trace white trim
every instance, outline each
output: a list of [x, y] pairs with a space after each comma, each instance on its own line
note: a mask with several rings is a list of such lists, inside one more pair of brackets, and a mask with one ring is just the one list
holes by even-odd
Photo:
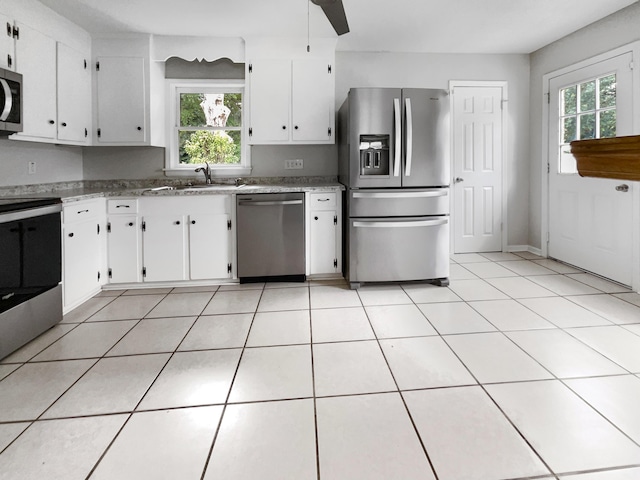
[[[501, 250], [505, 252], [508, 245], [508, 163], [507, 159], [508, 147], [508, 97], [508, 81], [463, 81], [449, 80], [449, 87], [450, 94], [451, 130], [453, 133], [453, 97], [452, 93], [456, 87], [498, 87], [502, 89], [502, 163], [501, 167], [502, 183], [502, 200], [501, 217], [502, 227]], [[450, 208], [451, 216], [455, 215], [454, 208], [454, 195], [450, 194]], [[454, 252], [454, 244], [455, 230], [450, 236], [450, 251]], [[450, 151], [453, 152], [454, 144], [454, 136], [452, 132], [450, 142]], [[452, 175], [454, 171], [454, 159], [452, 154], [450, 157]]]
[[[610, 59], [631, 52], [633, 57], [632, 81], [633, 103], [632, 126], [632, 134], [640, 134], [640, 81], [640, 41], [636, 41], [546, 74], [542, 78], [542, 132], [541, 177], [541, 256], [548, 257], [549, 212], [549, 190], [547, 166], [550, 162], [549, 153], [549, 132], [550, 110], [548, 100], [550, 81], [554, 78]], [[640, 182], [629, 182], [632, 187], [632, 220], [633, 224], [632, 231], [632, 287], [634, 291], [640, 292]]]

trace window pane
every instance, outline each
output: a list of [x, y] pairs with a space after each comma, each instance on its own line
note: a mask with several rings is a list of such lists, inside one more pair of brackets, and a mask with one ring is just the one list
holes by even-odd
[[599, 84], [600, 108], [615, 107], [616, 105], [616, 75], [614, 74], [609, 76], [601, 78]]
[[576, 139], [576, 117], [568, 117], [563, 119], [563, 130], [562, 139], [561, 143], [569, 143]]
[[584, 112], [591, 110], [595, 110], [596, 106], [596, 102], [595, 89], [596, 83], [594, 79], [593, 81], [587, 82], [580, 85], [580, 111]]
[[562, 101], [562, 111], [561, 115], [576, 114], [577, 112], [577, 86], [574, 86], [566, 88], [561, 91]]
[[591, 139], [596, 138], [596, 117], [595, 113], [580, 115], [580, 139]]
[[559, 169], [561, 174], [573, 174], [577, 173], [577, 166], [576, 161], [574, 157], [570, 152], [570, 148], [568, 145], [560, 146], [559, 160], [560, 159], [559, 165]]
[[200, 127], [204, 126], [223, 127], [229, 126], [233, 127], [237, 127], [241, 126], [242, 93], [182, 93], [180, 96], [180, 126]]
[[600, 111], [600, 133], [599, 138], [616, 137], [616, 110], [608, 110], [606, 111]]
[[241, 131], [229, 131], [219, 130], [215, 131], [207, 130], [198, 130], [196, 131], [179, 131], [179, 155], [181, 164], [200, 164], [206, 161], [213, 164], [220, 165], [230, 164], [235, 165], [240, 164], [241, 158]]

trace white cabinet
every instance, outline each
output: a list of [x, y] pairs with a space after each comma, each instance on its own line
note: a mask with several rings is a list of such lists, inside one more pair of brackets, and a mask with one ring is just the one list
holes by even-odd
[[141, 248], [141, 226], [137, 211], [137, 199], [128, 199], [113, 199], [107, 200], [107, 254], [108, 276], [110, 283], [133, 283], [142, 281]]
[[146, 140], [145, 71], [145, 59], [141, 57], [110, 57], [104, 56], [97, 58], [96, 66], [97, 104], [97, 137], [100, 144], [126, 143], [133, 144], [144, 144]]
[[7, 16], [0, 14], [0, 68], [15, 71], [15, 45], [13, 21]]
[[22, 23], [15, 24], [19, 30], [19, 39], [16, 43], [16, 70], [23, 75], [23, 132], [16, 136], [21, 137], [32, 137], [36, 140], [54, 140], [57, 134], [56, 121], [57, 115], [56, 108], [56, 40]]
[[326, 193], [307, 193], [306, 203], [307, 207], [307, 235], [308, 239], [307, 252], [307, 270], [309, 275], [324, 275], [341, 273], [342, 242], [341, 233], [341, 195], [335, 191]]
[[98, 292], [104, 280], [102, 256], [103, 246], [102, 240], [104, 219], [104, 199], [94, 199], [85, 201], [73, 202], [63, 207], [63, 225], [62, 229], [63, 239], [63, 303], [66, 312]]
[[89, 140], [89, 133], [91, 126], [91, 71], [89, 67], [89, 58], [78, 51], [58, 41], [57, 46], [57, 139], [77, 144], [87, 144]]
[[194, 213], [189, 216], [188, 226], [189, 230], [189, 254], [190, 280], [196, 280], [216, 278], [230, 278], [232, 273], [231, 224], [230, 215], [226, 213], [213, 214], [209, 213]]
[[307, 59], [258, 59], [251, 62], [248, 68], [249, 76], [250, 100], [249, 144], [317, 144], [334, 143], [335, 129], [334, 103], [335, 99], [335, 83], [331, 59], [319, 58]]
[[83, 145], [88, 144], [91, 118], [91, 76], [88, 63], [88, 56], [40, 32], [25, 24], [17, 23], [19, 31], [19, 39], [16, 43], [16, 68], [23, 76], [23, 131], [16, 137], [28, 140]]
[[172, 213], [166, 214], [159, 213], [146, 215], [142, 218], [143, 244], [143, 280], [149, 282], [186, 280], [186, 246], [185, 215]]

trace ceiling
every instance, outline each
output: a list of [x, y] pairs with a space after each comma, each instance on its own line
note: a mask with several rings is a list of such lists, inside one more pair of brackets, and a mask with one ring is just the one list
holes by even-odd
[[[426, 52], [437, 53], [530, 53], [558, 39], [631, 4], [637, 0], [343, 0], [351, 31], [338, 39], [337, 49], [341, 51]], [[336, 37], [321, 8], [304, 0], [39, 0], [44, 4], [94, 34], [121, 32], [138, 32], [162, 35], [179, 35], [225, 37], [253, 37], [257, 36], [286, 37]]]

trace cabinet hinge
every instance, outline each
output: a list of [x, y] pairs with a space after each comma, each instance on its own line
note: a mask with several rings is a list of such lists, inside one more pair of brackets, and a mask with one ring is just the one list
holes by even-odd
[[227, 223], [227, 229], [230, 230], [231, 230], [232, 226], [232, 224], [231, 220], [228, 220]]
[[632, 70], [636, 67], [635, 66], [634, 62], [630, 62], [629, 65], [629, 69]]
[[253, 71], [252, 63], [251, 65], [250, 63], [248, 69], [249, 73], [252, 73]]
[[101, 130], [99, 127], [97, 130], [97, 135], [99, 139], [101, 136]]
[[334, 225], [337, 225], [337, 215], [335, 215], [334, 218]]
[[545, 93], [544, 95], [548, 96], [547, 97], [547, 103], [550, 104], [550, 93]]
[[110, 267], [108, 270], [108, 278], [110, 278], [111, 280], [112, 276], [112, 270]]
[[85, 139], [88, 135], [88, 130], [86, 127], [84, 130], [84, 133]]
[[230, 263], [228, 263], [227, 268], [227, 273], [231, 274], [232, 270], [232, 264]]
[[109, 221], [107, 224], [107, 233], [111, 233], [111, 224]]
[[12, 61], [12, 57], [9, 53], [7, 56], [7, 65], [10, 67], [12, 67], [13, 59]]
[[328, 136], [331, 137], [332, 135], [332, 129], [330, 126], [328, 129]]
[[96, 62], [96, 71], [100, 71], [100, 62], [98, 62], [100, 61]]
[[100, 232], [100, 226], [101, 225], [97, 224], [97, 233], [99, 236]]
[[83, 60], [84, 64], [84, 68], [86, 71], [87, 67], [87, 60], [85, 59]]
[[145, 277], [146, 277], [146, 267], [143, 267], [142, 272], [142, 276]]
[[332, 72], [332, 67], [329, 63], [328, 68], [328, 73], [331, 74]]
[[334, 259], [333, 266], [334, 264], [334, 268], [337, 268], [338, 264], [337, 259], [338, 258]]
[[13, 35], [13, 30], [12, 26], [8, 21], [6, 24], [7, 32], [7, 36], [12, 37]]
[[13, 26], [12, 31], [12, 36], [17, 40], [19, 40], [19, 27], [15, 26]]
[[97, 279], [99, 283], [101, 276], [101, 275], [100, 271], [98, 271], [97, 274]]
[[146, 230], [146, 223], [144, 220], [141, 225], [142, 231], [145, 232]]
[[251, 126], [248, 131], [249, 132], [249, 136], [253, 136], [252, 135], [253, 132]]
[[547, 172], [549, 175], [550, 171], [550, 165], [551, 164], [547, 163]]

